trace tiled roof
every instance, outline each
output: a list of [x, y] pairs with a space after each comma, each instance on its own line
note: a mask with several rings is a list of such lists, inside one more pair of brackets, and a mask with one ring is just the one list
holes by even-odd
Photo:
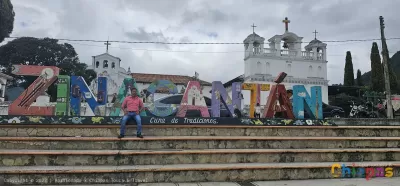
[[[158, 74], [154, 74], [136, 73], [131, 73], [132, 77], [134, 78], [137, 83], [149, 83], [149, 84], [157, 80], [168, 80], [172, 82], [177, 85], [184, 85], [186, 86], [189, 81], [193, 81], [194, 79], [193, 77], [180, 75], [174, 75]], [[211, 86], [212, 84], [208, 82], [202, 80], [198, 80], [202, 86]], [[164, 88], [157, 89], [156, 93], [167, 93], [169, 92], [168, 89]], [[178, 93], [179, 92], [182, 90], [178, 89]]]
[[[157, 80], [169, 80], [175, 84], [184, 85], [188, 85], [186, 84], [190, 81], [193, 81], [194, 79], [193, 77], [180, 75], [173, 75], [157, 74], [153, 74], [135, 73], [131, 73], [132, 77], [134, 78], [136, 82], [141, 83], [151, 83]], [[208, 82], [201, 80], [197, 80], [204, 86], [211, 86], [212, 84]]]
[[224, 87], [228, 87], [232, 85], [233, 82], [244, 82], [244, 74], [243, 74], [239, 76], [225, 83], [224, 82]]

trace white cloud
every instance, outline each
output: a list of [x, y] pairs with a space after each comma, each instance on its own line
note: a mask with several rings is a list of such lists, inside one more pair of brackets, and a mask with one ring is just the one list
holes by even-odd
[[[16, 16], [15, 25], [12, 36], [52, 37], [57, 38], [107, 40], [138, 41], [205, 42], [242, 42], [251, 32], [250, 24], [257, 24], [256, 33], [267, 39], [276, 34], [281, 34], [284, 30], [282, 19], [287, 16], [291, 21], [289, 29], [298, 35], [304, 37], [303, 41], [311, 41], [314, 36], [312, 32], [316, 29], [319, 33], [317, 37], [321, 40], [334, 40], [379, 38], [379, 18], [381, 14], [385, 17], [387, 38], [399, 36], [400, 22], [396, 21], [398, 14], [397, 8], [400, 2], [394, 1], [346, 1], [340, 0], [325, 1], [309, 0], [305, 1], [273, 0], [268, 1], [260, 0], [226, 0], [222, 1], [200, 0], [111, 0], [12, 0]], [[109, 50], [111, 54], [121, 58], [123, 67], [130, 67], [133, 72], [193, 75], [195, 70], [200, 73], [200, 78], [208, 81], [219, 80], [223, 82], [242, 74], [244, 70], [242, 45], [168, 45], [112, 43]], [[346, 51], [352, 52], [355, 75], [358, 68], [364, 73], [370, 69], [369, 52], [373, 42], [352, 42], [350, 43], [328, 43], [328, 77], [331, 83], [342, 83]], [[91, 56], [106, 52], [104, 43], [70, 42], [75, 48], [82, 62], [91, 63]], [[400, 41], [390, 40], [388, 44], [391, 55], [400, 50]], [[192, 52], [180, 52], [129, 50], [132, 49], [165, 50]], [[225, 53], [201, 53], [203, 52], [227, 52]]]

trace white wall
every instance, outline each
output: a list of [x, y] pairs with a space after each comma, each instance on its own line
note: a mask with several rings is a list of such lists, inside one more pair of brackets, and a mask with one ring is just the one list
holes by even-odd
[[[292, 76], [296, 78], [301, 78], [316, 77], [327, 80], [327, 63], [322, 61], [297, 60], [295, 59], [291, 60], [291, 63], [287, 63], [285, 59], [272, 58], [268, 59], [259, 57], [251, 57], [245, 61], [245, 73], [246, 77], [250, 75], [259, 74], [260, 70], [262, 74], [271, 74], [274, 78], [281, 72], [287, 72], [288, 76]], [[291, 70], [292, 71], [288, 72], [288, 64], [291, 64]], [[256, 65], [259, 61], [261, 64], [261, 69]], [[309, 66], [312, 66], [312, 73], [309, 73]], [[266, 64], [269, 63], [270, 68], [267, 70]], [[318, 73], [318, 67], [321, 67], [321, 71], [322, 72]]]
[[[95, 56], [93, 59], [91, 68], [95, 70], [98, 73], [102, 73], [100, 72], [106, 71], [110, 74], [118, 74], [118, 73], [120, 70], [120, 63], [119, 59], [116, 58], [111, 56], [112, 55], [102, 54], [104, 55]], [[108, 68], [103, 68], [103, 64], [104, 60], [107, 60], [108, 62]], [[96, 62], [99, 61], [99, 66], [100, 67], [96, 68]], [[112, 65], [113, 61], [115, 63], [115, 67], [113, 70]]]

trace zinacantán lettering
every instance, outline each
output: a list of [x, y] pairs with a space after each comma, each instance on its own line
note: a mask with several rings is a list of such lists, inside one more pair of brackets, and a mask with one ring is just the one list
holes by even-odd
[[[211, 114], [203, 99], [199, 99], [201, 103], [194, 103], [194, 95], [203, 96], [199, 81], [189, 81], [187, 85], [177, 112], [175, 117], [186, 117], [186, 110], [196, 110], [200, 111], [203, 118], [212, 117], [219, 117], [220, 110], [222, 104], [229, 112], [230, 117], [234, 117], [235, 109], [241, 109], [241, 90], [250, 90], [250, 117], [254, 117], [251, 111], [260, 100], [260, 91], [270, 91], [269, 96], [261, 99], [267, 99], [267, 103], [264, 108], [264, 112], [261, 117], [264, 118], [273, 118], [275, 112], [280, 112], [284, 113], [284, 117], [290, 119], [303, 119], [305, 109], [307, 109], [311, 119], [323, 119], [322, 113], [322, 101], [321, 86], [315, 86], [311, 87], [311, 95], [302, 84], [293, 86], [293, 100], [290, 102], [284, 85], [279, 83], [273, 85], [267, 84], [242, 83], [236, 82], [232, 84], [232, 96], [229, 96], [228, 92], [224, 87], [221, 81], [216, 81], [212, 82], [211, 99]], [[79, 76], [71, 76], [59, 75], [60, 68], [52, 66], [14, 65], [13, 73], [17, 75], [22, 75], [39, 76], [9, 107], [9, 115], [80, 115], [80, 111], [82, 98], [85, 99], [94, 113], [96, 108], [107, 103], [107, 77], [98, 77], [98, 95], [94, 95], [83, 78]], [[122, 83], [116, 100], [112, 106], [110, 116], [120, 116], [121, 104], [127, 95], [130, 87], [137, 87], [136, 82], [134, 78], [126, 78]], [[57, 102], [56, 106], [31, 106], [38, 96], [57, 80]], [[177, 86], [169, 80], [158, 80], [149, 85], [148, 89], [153, 95], [156, 89], [161, 88], [167, 88], [170, 94], [177, 94]], [[175, 111], [173, 106], [169, 109], [158, 110], [157, 106], [155, 105], [147, 109], [156, 116], [161, 117], [167, 116]], [[204, 122], [187, 119], [185, 122], [199, 123]], [[215, 122], [210, 119], [210, 123]]]

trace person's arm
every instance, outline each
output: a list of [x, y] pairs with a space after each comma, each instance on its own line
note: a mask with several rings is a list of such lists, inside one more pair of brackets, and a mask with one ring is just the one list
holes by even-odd
[[125, 98], [121, 106], [121, 108], [123, 111], [126, 116], [127, 110], [126, 112], [127, 99]]
[[144, 107], [142, 99], [139, 99], [139, 115], [141, 111], [142, 112], [144, 109]]

